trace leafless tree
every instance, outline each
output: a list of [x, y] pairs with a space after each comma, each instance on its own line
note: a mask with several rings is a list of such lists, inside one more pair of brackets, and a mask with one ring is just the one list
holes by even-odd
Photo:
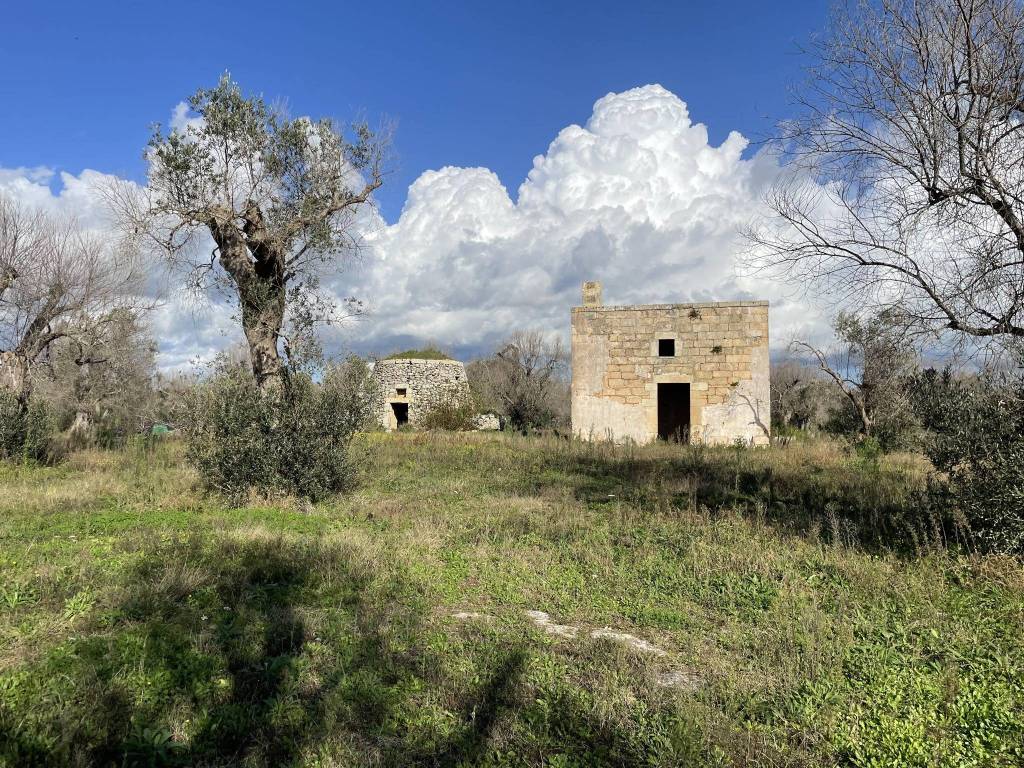
[[838, 348], [828, 351], [799, 340], [792, 342], [790, 350], [806, 354], [835, 385], [850, 404], [857, 420], [859, 435], [863, 438], [877, 436], [880, 430], [886, 436], [901, 428], [911, 409], [905, 383], [918, 366], [916, 356], [906, 336], [906, 329], [884, 314], [864, 321], [851, 314], [840, 314], [835, 321], [835, 330], [840, 343]]
[[817, 366], [808, 366], [806, 362], [793, 356], [782, 360], [772, 362], [770, 370], [770, 383], [771, 411], [773, 427], [783, 430], [794, 428], [804, 430], [822, 423], [825, 410], [828, 406], [828, 398], [823, 396], [822, 388], [827, 389], [830, 385], [823, 381]]
[[514, 331], [500, 346], [492, 357], [470, 363], [466, 373], [483, 407], [493, 407], [511, 427], [518, 429], [525, 429], [551, 426], [567, 419], [568, 387], [566, 379], [567, 357], [561, 340], [557, 337], [550, 337], [540, 331]]
[[261, 390], [277, 389], [284, 367], [279, 346], [287, 321], [300, 333], [334, 317], [338, 307], [320, 290], [319, 267], [337, 257], [354, 254], [359, 245], [358, 216], [373, 205], [372, 194], [382, 183], [385, 139], [359, 121], [344, 135], [331, 120], [289, 119], [258, 97], [246, 98], [226, 74], [215, 88], [198, 90], [187, 102], [193, 115], [167, 133], [158, 125], [146, 151], [151, 166], [147, 188], [141, 189], [128, 184], [115, 185], [109, 195], [132, 237], [167, 256], [173, 264], [184, 269], [189, 287], [202, 291], [219, 286], [237, 303], [249, 350], [253, 375]]
[[142, 273], [137, 256], [130, 250], [111, 247], [110, 243], [83, 230], [75, 219], [57, 217], [26, 207], [11, 199], [0, 196], [0, 387], [13, 392], [24, 406], [31, 395], [31, 371], [51, 346], [60, 339], [81, 338], [120, 314], [141, 312], [148, 307], [141, 297]]
[[33, 389], [38, 390], [51, 406], [72, 419], [68, 437], [82, 444], [94, 443], [99, 429], [110, 440], [123, 438], [127, 434], [139, 432], [150, 417], [156, 395], [154, 388], [156, 344], [145, 325], [135, 313], [115, 310], [102, 324], [96, 323], [71, 336], [59, 339], [52, 344], [33, 372]]
[[950, 329], [963, 338], [1011, 340], [1024, 336], [1024, 5], [1018, 0], [848, 0], [836, 10], [830, 33], [810, 47], [816, 63], [800, 96], [801, 116], [784, 125], [781, 145], [791, 170], [766, 196], [772, 215], [753, 223], [747, 233], [752, 261], [794, 278], [810, 278], [841, 299], [899, 314], [910, 327], [932, 331]]

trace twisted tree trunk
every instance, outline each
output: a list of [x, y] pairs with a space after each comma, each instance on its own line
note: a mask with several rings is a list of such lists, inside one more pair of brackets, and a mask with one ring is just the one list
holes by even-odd
[[209, 225], [219, 249], [221, 262], [236, 287], [241, 310], [241, 319], [249, 350], [252, 370], [257, 385], [263, 393], [277, 392], [281, 388], [284, 369], [279, 350], [279, 342], [285, 314], [287, 294], [285, 271], [285, 257], [276, 241], [266, 233], [261, 211], [251, 203], [246, 210], [244, 228], [237, 227], [230, 213], [214, 217]]
[[26, 407], [31, 391], [28, 360], [16, 351], [2, 351], [0, 355], [0, 388], [11, 392], [18, 400], [22, 407]]

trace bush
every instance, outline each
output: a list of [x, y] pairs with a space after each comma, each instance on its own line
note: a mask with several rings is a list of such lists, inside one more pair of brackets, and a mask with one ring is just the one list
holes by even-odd
[[344, 375], [327, 375], [323, 384], [317, 384], [306, 374], [290, 372], [279, 395], [260, 394], [248, 371], [237, 369], [223, 373], [197, 390], [190, 400], [190, 418], [183, 420], [188, 459], [198, 471], [205, 485], [239, 504], [252, 490], [262, 494], [289, 493], [315, 501], [350, 487], [355, 474], [347, 453], [351, 436], [365, 418], [359, 409], [360, 397], [348, 389], [352, 381]]
[[569, 425], [570, 391], [567, 375], [566, 354], [558, 337], [550, 338], [540, 331], [515, 331], [491, 357], [473, 361], [467, 367], [467, 374], [479, 408], [499, 415], [504, 425], [525, 433], [531, 431]]
[[345, 430], [349, 433], [369, 431], [380, 427], [375, 407], [379, 393], [379, 383], [372, 376], [371, 369], [363, 359], [353, 355], [348, 358], [341, 364], [328, 369], [324, 378], [324, 386], [331, 390], [335, 403], [340, 409], [338, 416], [344, 420]]
[[7, 459], [16, 459], [44, 461], [49, 458], [50, 441], [53, 431], [53, 421], [45, 402], [38, 400], [31, 400], [26, 408], [11, 392], [0, 392], [0, 457]]
[[477, 410], [474, 398], [459, 391], [454, 391], [431, 406], [418, 420], [417, 426], [422, 430], [468, 431], [475, 429], [476, 425]]
[[934, 465], [948, 477], [943, 492], [961, 520], [986, 550], [1024, 555], [1024, 381], [1018, 376], [987, 374], [977, 377], [955, 378], [949, 370], [941, 373], [929, 369], [918, 376], [913, 387], [917, 411], [926, 430], [925, 450]]

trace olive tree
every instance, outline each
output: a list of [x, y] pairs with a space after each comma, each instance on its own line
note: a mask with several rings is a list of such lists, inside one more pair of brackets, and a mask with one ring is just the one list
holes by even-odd
[[783, 125], [780, 145], [791, 169], [767, 194], [770, 215], [754, 222], [747, 233], [754, 261], [800, 281], [809, 278], [842, 299], [899, 313], [909, 327], [936, 332], [953, 331], [956, 337], [1012, 341], [1024, 336], [1024, 4], [1018, 0], [848, 0], [838, 5], [829, 33], [810, 46], [814, 62], [805, 87], [799, 91], [800, 115]]
[[795, 340], [790, 347], [792, 351], [806, 354], [832, 382], [850, 406], [848, 413], [853, 414], [857, 433], [861, 439], [874, 437], [887, 446], [896, 445], [910, 427], [912, 409], [907, 388], [908, 379], [917, 371], [917, 356], [908, 341], [905, 328], [885, 314], [865, 319], [846, 313], [839, 313], [833, 325], [839, 344], [833, 350], [824, 350], [803, 341]]
[[109, 445], [121, 442], [129, 434], [140, 432], [150, 418], [156, 394], [154, 389], [156, 345], [147, 327], [133, 313], [116, 311], [104, 322], [53, 343], [33, 375], [34, 387], [51, 406], [61, 411], [70, 422], [68, 437], [81, 444], [89, 444], [98, 439]]
[[837, 397], [843, 397], [833, 385], [832, 377], [823, 377], [816, 361], [809, 365], [807, 360], [793, 356], [772, 362], [770, 369], [771, 424], [773, 433], [783, 436], [791, 430], [812, 430], [820, 428], [825, 422], [829, 412], [835, 408]]
[[199, 291], [222, 288], [237, 305], [255, 382], [261, 392], [279, 390], [284, 367], [281, 344], [287, 321], [301, 335], [315, 324], [335, 318], [339, 308], [320, 289], [320, 267], [331, 260], [354, 254], [359, 245], [359, 215], [373, 205], [372, 194], [381, 185], [385, 140], [362, 121], [343, 131], [330, 119], [289, 118], [258, 96], [246, 98], [227, 74], [214, 89], [199, 89], [187, 102], [191, 114], [168, 131], [157, 125], [148, 146], [149, 176], [145, 189], [123, 184], [111, 188], [111, 200], [123, 216], [129, 236], [166, 256], [175, 266], [183, 268], [188, 286]]
[[135, 253], [87, 231], [73, 218], [56, 216], [27, 207], [0, 195], [0, 387], [15, 396], [22, 406], [27, 406], [32, 387], [32, 371], [56, 342], [63, 339], [80, 340], [96, 333], [98, 328], [126, 315], [135, 317], [148, 307], [141, 295], [142, 269]]
[[492, 408], [501, 415], [506, 424], [520, 430], [548, 427], [568, 420], [568, 383], [566, 379], [567, 357], [560, 338], [549, 336], [538, 330], [520, 330], [512, 333], [498, 348], [492, 356], [470, 363], [467, 375], [482, 406]]

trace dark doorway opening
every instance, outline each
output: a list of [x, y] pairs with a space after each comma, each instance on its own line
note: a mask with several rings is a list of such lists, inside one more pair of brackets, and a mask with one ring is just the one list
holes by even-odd
[[400, 427], [407, 424], [409, 420], [408, 415], [409, 404], [400, 402], [392, 402], [391, 405], [396, 421], [397, 426]]
[[690, 385], [686, 383], [657, 384], [658, 432], [659, 438], [675, 442], [689, 443], [690, 435]]

